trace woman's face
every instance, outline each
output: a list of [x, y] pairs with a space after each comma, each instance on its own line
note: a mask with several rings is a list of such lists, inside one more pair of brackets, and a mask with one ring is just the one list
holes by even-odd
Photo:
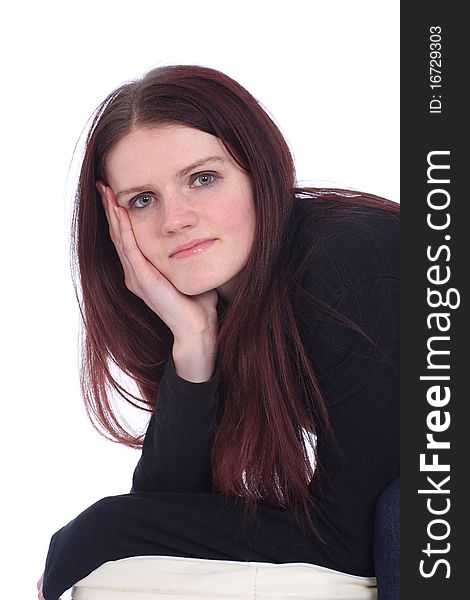
[[[238, 275], [245, 265], [251, 248], [254, 235], [255, 219], [251, 181], [249, 176], [237, 165], [218, 138], [196, 129], [181, 125], [166, 124], [152, 128], [136, 129], [118, 142], [111, 152], [106, 163], [107, 178], [119, 205], [127, 209], [138, 246], [145, 257], [182, 293], [193, 296], [215, 288], [228, 300], [232, 297], [237, 284]], [[184, 253], [174, 254], [179, 246], [199, 239], [212, 241]]]

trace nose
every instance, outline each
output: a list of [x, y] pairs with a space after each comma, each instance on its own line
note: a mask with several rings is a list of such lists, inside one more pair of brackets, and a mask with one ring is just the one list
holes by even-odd
[[173, 194], [162, 199], [163, 206], [162, 225], [163, 231], [166, 233], [173, 233], [189, 227], [193, 227], [197, 222], [197, 215], [194, 207], [189, 206], [188, 200], [184, 196], [183, 194]]

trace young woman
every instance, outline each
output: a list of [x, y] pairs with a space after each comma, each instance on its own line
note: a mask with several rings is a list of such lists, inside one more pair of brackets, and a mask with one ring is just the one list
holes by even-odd
[[[355, 576], [373, 576], [373, 519], [377, 498], [399, 472], [398, 345], [399, 238], [398, 205], [375, 196], [349, 191], [296, 187], [293, 162], [287, 144], [269, 116], [242, 86], [217, 70], [193, 66], [170, 66], [151, 70], [144, 78], [117, 88], [99, 107], [88, 136], [76, 198], [74, 237], [85, 338], [82, 371], [83, 396], [92, 422], [111, 439], [136, 447], [142, 442], [126, 430], [110, 400], [113, 392], [152, 414], [129, 494], [101, 499], [53, 535], [46, 562], [42, 594], [52, 600], [105, 562], [133, 556], [153, 555], [280, 563], [305, 562]], [[121, 370], [137, 383], [141, 398], [123, 388], [116, 371]]]

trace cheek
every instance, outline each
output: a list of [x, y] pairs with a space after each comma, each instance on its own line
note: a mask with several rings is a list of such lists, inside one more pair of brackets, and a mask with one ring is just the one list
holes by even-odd
[[143, 255], [149, 260], [153, 262], [160, 257], [161, 249], [158, 236], [155, 225], [149, 220], [141, 218], [131, 218], [131, 224], [135, 239], [138, 246]]
[[149, 209], [142, 209], [142, 213], [134, 211], [128, 211], [129, 218], [135, 238], [141, 240], [149, 239], [152, 237], [156, 238], [157, 231], [155, 217], [150, 213]]
[[250, 249], [253, 241], [255, 229], [255, 219], [253, 213], [247, 210], [241, 211], [231, 220], [230, 225], [233, 235], [245, 250]]
[[248, 243], [253, 237], [255, 226], [255, 217], [253, 203], [248, 199], [242, 201], [238, 198], [234, 198], [232, 202], [229, 202], [226, 206], [226, 210], [218, 214], [218, 222], [225, 234], [238, 241]]

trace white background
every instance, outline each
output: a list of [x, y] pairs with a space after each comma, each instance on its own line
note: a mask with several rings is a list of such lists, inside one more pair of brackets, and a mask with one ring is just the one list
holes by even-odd
[[54, 2], [18, 2], [2, 9], [0, 42], [2, 62], [1, 191], [1, 395], [2, 399], [1, 470], [2, 598], [35, 599], [35, 583], [41, 573], [51, 534], [102, 496], [128, 492], [138, 453], [104, 440], [89, 425], [79, 394], [77, 363], [78, 313], [69, 271], [68, 241], [70, 212], [76, 165], [69, 171], [75, 145], [96, 105], [115, 87], [157, 65], [186, 63], [217, 67], [242, 83], [269, 111], [285, 135], [296, 158], [298, 181], [354, 188], [399, 200], [399, 1], [344, 1], [228, 2], [203, 0], [163, 2], [157, 0]]

